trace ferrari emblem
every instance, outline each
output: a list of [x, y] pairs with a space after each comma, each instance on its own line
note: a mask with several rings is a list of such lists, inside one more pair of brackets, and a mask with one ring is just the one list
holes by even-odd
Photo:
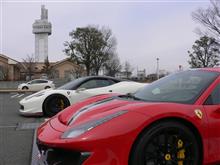
[[199, 109], [195, 109], [194, 111], [196, 115], [199, 119], [202, 119], [203, 115], [202, 111]]

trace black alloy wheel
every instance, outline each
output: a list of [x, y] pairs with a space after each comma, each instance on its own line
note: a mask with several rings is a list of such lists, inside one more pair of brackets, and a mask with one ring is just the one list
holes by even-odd
[[22, 87], [22, 90], [26, 90], [30, 89], [26, 86]]
[[129, 165], [202, 165], [201, 154], [201, 150], [199, 146], [199, 143], [192, 131], [187, 127], [185, 125], [178, 122], [170, 121], [161, 122], [156, 124], [152, 126], [143, 133], [137, 141], [133, 148], [130, 159]]
[[45, 89], [47, 89], [52, 88], [50, 86], [46, 86]]
[[61, 95], [54, 95], [56, 96], [52, 96], [46, 99], [46, 101], [45, 101], [43, 109], [45, 117], [46, 116], [51, 117], [55, 115], [59, 112], [61, 111], [70, 105], [70, 104], [66, 97]]

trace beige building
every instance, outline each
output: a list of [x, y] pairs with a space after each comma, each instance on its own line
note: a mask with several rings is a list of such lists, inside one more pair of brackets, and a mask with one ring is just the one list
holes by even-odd
[[62, 60], [55, 63], [54, 63], [52, 67], [53, 73], [54, 78], [67, 79], [71, 79], [76, 78], [83, 75], [85, 73], [83, 69], [78, 65], [74, 63], [68, 58], [63, 60]]
[[0, 80], [20, 80], [20, 70], [22, 67], [21, 63], [2, 54], [0, 54]]
[[[39, 78], [45, 75], [45, 63], [41, 62], [34, 63], [30, 65], [28, 65], [23, 62], [19, 62], [4, 55], [0, 54], [0, 80], [9, 80], [13, 81], [14, 80], [24, 80], [28, 79], [29, 75], [30, 75], [32, 80], [33, 79]], [[85, 74], [84, 70], [76, 64], [75, 64], [68, 58], [65, 59], [57, 62], [53, 62], [49, 63], [49, 65], [50, 75], [46, 75], [51, 79], [70, 79], [78, 77]], [[31, 66], [31, 71], [27, 68], [30, 68]]]
[[27, 80], [31, 79], [28, 77], [32, 77], [30, 78], [32, 79], [40, 78], [41, 77], [43, 73], [43, 69], [45, 65], [43, 62], [39, 62], [31, 64], [23, 62], [21, 62], [22, 67], [23, 66], [20, 70], [20, 76], [21, 80]]

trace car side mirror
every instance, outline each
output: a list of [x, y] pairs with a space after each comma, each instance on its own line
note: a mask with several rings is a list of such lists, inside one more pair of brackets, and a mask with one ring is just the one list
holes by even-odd
[[82, 92], [83, 91], [87, 89], [85, 88], [78, 88], [77, 90], [76, 88], [76, 93]]

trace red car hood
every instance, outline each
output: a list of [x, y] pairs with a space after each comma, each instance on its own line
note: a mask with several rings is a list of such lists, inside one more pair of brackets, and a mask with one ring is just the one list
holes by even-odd
[[89, 120], [93, 120], [107, 115], [122, 110], [126, 110], [126, 106], [133, 104], [135, 104], [135, 101], [131, 101], [127, 100], [117, 99], [117, 97], [110, 97], [96, 102], [90, 103], [92, 104], [87, 104], [78, 109], [74, 109], [74, 107], [70, 110], [68, 111], [73, 111], [66, 116], [66, 114], [62, 113], [60, 114], [59, 119], [63, 124], [71, 126], [72, 125], [77, 125], [83, 122], [85, 122]]
[[[144, 114], [150, 111], [151, 112], [156, 112], [158, 111], [153, 111], [157, 109], [163, 104], [163, 106], [171, 105], [172, 103], [171, 104], [167, 103], [156, 103], [144, 102], [131, 99], [127, 98], [121, 98], [117, 96], [107, 95], [103, 96], [97, 96], [77, 104], [75, 104], [69, 107], [62, 112], [57, 115], [54, 119], [50, 120], [50, 123], [52, 127], [58, 131], [63, 132], [67, 129], [71, 128], [72, 127], [78, 126], [87, 122], [97, 120], [104, 117], [111, 115], [117, 112], [126, 110], [129, 111], [134, 111], [139, 113], [143, 113], [143, 108], [144, 110]], [[178, 103], [174, 105], [178, 106]]]

